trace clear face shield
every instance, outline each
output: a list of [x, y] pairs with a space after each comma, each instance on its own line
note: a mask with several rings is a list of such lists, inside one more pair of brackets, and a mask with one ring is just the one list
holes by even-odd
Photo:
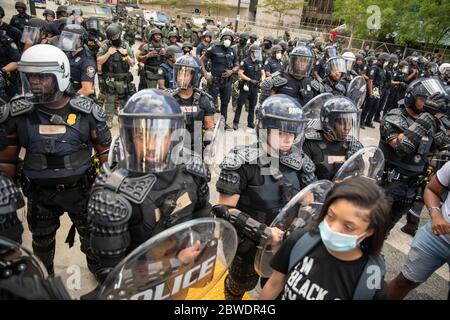
[[422, 80], [421, 83], [423, 86], [428, 92], [430, 96], [434, 94], [440, 93], [441, 94], [446, 95], [446, 91], [441, 82], [438, 80], [434, 78], [427, 78], [429, 79]]
[[349, 71], [351, 71], [353, 68], [353, 64], [354, 66], [355, 60], [353, 59], [345, 59], [346, 66], [346, 70]]
[[181, 66], [175, 65], [174, 68], [174, 75], [177, 86], [181, 89], [187, 89], [193, 86], [193, 81], [195, 73], [195, 71], [193, 68], [185, 66]]
[[184, 122], [183, 117], [179, 117], [171, 119], [143, 118], [124, 116], [119, 114], [120, 133], [126, 154], [126, 163], [127, 169], [134, 172], [149, 173], [154, 173], [167, 171], [176, 167], [176, 160], [172, 155], [179, 139], [183, 134], [180, 129], [184, 128]]
[[346, 67], [346, 63], [344, 59], [342, 58], [332, 58], [334, 59], [330, 59], [327, 63], [329, 64], [330, 75], [331, 75], [335, 78], [339, 79], [342, 75], [342, 73], [346, 73], [347, 71]]
[[337, 53], [336, 48], [334, 47], [330, 47], [332, 48], [327, 48], [325, 52], [328, 57], [329, 58], [336, 57]]
[[346, 141], [354, 139], [359, 140], [359, 120], [358, 113], [354, 112], [350, 112], [346, 113], [342, 112], [332, 112], [328, 117], [328, 125], [329, 132], [332, 136], [333, 140], [338, 141]]
[[57, 101], [62, 98], [63, 94], [58, 88], [58, 85], [56, 77], [53, 73], [46, 73], [20, 72], [23, 87], [23, 91], [26, 96], [30, 96], [33, 103], [38, 104], [44, 104], [53, 102]]
[[21, 42], [25, 44], [29, 44], [33, 45], [39, 43], [41, 39], [41, 31], [38, 27], [25, 26], [23, 31], [22, 33]]
[[283, 153], [289, 152], [293, 146], [294, 146], [301, 151], [304, 140], [304, 133], [306, 122], [300, 123], [296, 121], [289, 121], [271, 118], [263, 120], [263, 129], [258, 130], [265, 130], [266, 134], [260, 135], [261, 137], [266, 139], [260, 142], [267, 144], [272, 150], [274, 152], [279, 155]]
[[73, 52], [75, 51], [81, 46], [80, 35], [72, 32], [64, 31], [63, 31], [59, 37], [58, 46], [62, 51], [69, 52]]
[[262, 61], [262, 51], [260, 50], [253, 50], [251, 51], [250, 52], [250, 56], [256, 61]]
[[294, 56], [290, 56], [289, 63], [289, 73], [294, 76], [304, 77], [309, 75], [311, 72], [313, 67], [314, 59], [315, 58], [303, 56], [296, 56], [292, 55]]
[[402, 73], [407, 74], [409, 73], [409, 66], [406, 65], [406, 66], [401, 67], [400, 70]]

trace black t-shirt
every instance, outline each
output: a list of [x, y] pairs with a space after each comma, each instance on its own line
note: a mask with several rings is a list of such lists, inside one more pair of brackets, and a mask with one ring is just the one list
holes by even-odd
[[254, 61], [249, 57], [245, 57], [240, 64], [240, 70], [244, 70], [244, 74], [248, 77], [253, 80], [257, 80], [259, 81], [261, 77], [261, 70], [263, 70], [263, 66], [261, 62], [259, 61]]
[[83, 49], [83, 50], [79, 52], [75, 55], [69, 57], [70, 66], [71, 70], [71, 81], [74, 86], [74, 89], [78, 91], [81, 87], [81, 82], [88, 82], [95, 83], [95, 75], [97, 71], [96, 63], [92, 55], [88, 51]]
[[378, 87], [382, 87], [384, 83], [385, 79], [385, 73], [383, 69], [378, 64], [374, 64], [370, 69], [369, 75], [369, 79], [373, 80], [373, 82], [374, 86]]
[[[361, 256], [358, 260], [346, 261], [340, 260], [330, 254], [327, 250], [322, 241], [315, 246], [308, 254], [289, 271], [289, 259], [291, 251], [296, 243], [307, 231], [304, 229], [297, 229], [286, 240], [277, 252], [271, 262], [272, 268], [277, 271], [286, 275], [286, 282], [282, 294], [282, 300], [351, 300], [361, 275], [368, 260], [366, 255]], [[386, 283], [382, 280], [382, 288], [376, 292], [374, 300], [386, 299]]]

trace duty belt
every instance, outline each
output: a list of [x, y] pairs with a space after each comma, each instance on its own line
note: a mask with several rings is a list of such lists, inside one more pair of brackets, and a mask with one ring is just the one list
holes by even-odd
[[113, 81], [118, 80], [126, 80], [128, 78], [129, 74], [130, 73], [115, 73], [117, 74], [111, 73], [106, 73], [105, 76], [106, 77], [111, 80]]
[[228, 82], [230, 80], [231, 80], [232, 77], [225, 78], [223, 77], [217, 77], [213, 76], [213, 82], [219, 82], [221, 84]]
[[404, 175], [399, 172], [398, 172], [395, 168], [390, 171], [387, 171], [387, 181], [389, 182], [396, 181], [401, 182], [405, 182], [409, 184], [412, 182], [419, 182], [420, 175], [414, 176], [410, 176]]

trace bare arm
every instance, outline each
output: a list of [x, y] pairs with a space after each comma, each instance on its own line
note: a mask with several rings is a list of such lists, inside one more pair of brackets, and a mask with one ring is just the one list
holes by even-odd
[[219, 193], [219, 199], [218, 203], [224, 205], [229, 206], [227, 207], [235, 208], [240, 198], [240, 195], [238, 194], [229, 195], [221, 193]]
[[261, 292], [259, 298], [258, 296], [258, 300], [274, 300], [282, 291], [286, 281], [286, 275], [275, 270], [273, 270], [273, 272], [269, 279], [266, 283]]
[[450, 224], [446, 222], [442, 216], [441, 209], [436, 209], [441, 207], [441, 198], [442, 194], [446, 191], [446, 188], [440, 184], [435, 174], [430, 181], [427, 185], [424, 191], [424, 202], [427, 208], [435, 208], [431, 210], [432, 226], [433, 233], [437, 235], [442, 235], [450, 233]]

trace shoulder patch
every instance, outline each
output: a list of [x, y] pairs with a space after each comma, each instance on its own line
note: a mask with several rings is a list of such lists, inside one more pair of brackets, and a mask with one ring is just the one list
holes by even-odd
[[0, 124], [4, 123], [8, 118], [10, 114], [10, 105], [6, 103], [2, 105], [0, 105]]
[[88, 66], [86, 70], [86, 74], [89, 78], [93, 78], [94, 77], [96, 72], [94, 67], [92, 66]]
[[208, 169], [206, 165], [203, 161], [201, 157], [197, 155], [192, 155], [190, 160], [186, 165], [186, 171], [189, 173], [199, 177], [203, 178], [208, 181], [210, 180], [210, 174]]
[[303, 162], [302, 155], [297, 149], [293, 150], [287, 154], [280, 157], [280, 161], [282, 164], [295, 170], [300, 170], [302, 167]]
[[23, 96], [18, 96], [20, 97], [15, 97], [11, 99], [10, 103], [10, 114], [12, 117], [31, 112], [34, 108], [34, 106], [30, 101], [26, 100]]
[[222, 169], [231, 170], [236, 170], [240, 168], [243, 163], [242, 159], [233, 151], [230, 151], [225, 157], [220, 165], [221, 170]]
[[303, 152], [302, 153], [302, 158], [303, 160], [302, 169], [304, 172], [313, 174], [315, 172], [316, 168], [314, 162], [309, 158], [310, 157]]
[[308, 140], [312, 140], [321, 141], [323, 140], [322, 136], [319, 132], [315, 131], [311, 131], [313, 132], [309, 132], [305, 134], [305, 138]]
[[93, 100], [87, 97], [79, 95], [77, 95], [70, 100], [70, 104], [72, 108], [83, 113], [87, 113], [87, 114], [91, 113], [95, 103]]
[[236, 153], [243, 161], [247, 163], [252, 163], [256, 161], [259, 156], [259, 150], [255, 144], [252, 145], [248, 146], [240, 146], [236, 147]]

